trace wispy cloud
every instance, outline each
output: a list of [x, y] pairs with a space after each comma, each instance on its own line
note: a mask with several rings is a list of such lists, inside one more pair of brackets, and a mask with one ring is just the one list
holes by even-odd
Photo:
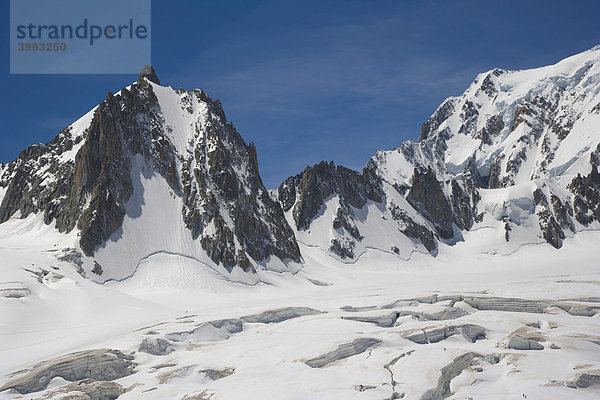
[[65, 116], [61, 117], [50, 117], [39, 120], [39, 126], [44, 129], [56, 131], [57, 133], [68, 126], [75, 121], [79, 117], [75, 116]]
[[[453, 61], [430, 54], [419, 44], [425, 28], [416, 26], [400, 15], [382, 20], [368, 21], [364, 23], [315, 28], [301, 33], [302, 38], [294, 37], [289, 40], [305, 43], [302, 47], [294, 43], [294, 52], [278, 51], [275, 56], [248, 54], [246, 65], [224, 65], [207, 80], [199, 82], [214, 95], [227, 98], [229, 106], [249, 110], [267, 110], [287, 115], [311, 113], [310, 99], [327, 101], [341, 97], [353, 100], [356, 108], [429, 101], [441, 92], [451, 94], [455, 93], [474, 77], [477, 71], [475, 67], [467, 70], [459, 68]], [[259, 43], [269, 38], [246, 38], [235, 38], [227, 43], [204, 51], [188, 70], [175, 80], [191, 82], [197, 81], [205, 60], [217, 60], [226, 58], [226, 53], [243, 51], [245, 42]], [[318, 41], [319, 46], [310, 46]]]

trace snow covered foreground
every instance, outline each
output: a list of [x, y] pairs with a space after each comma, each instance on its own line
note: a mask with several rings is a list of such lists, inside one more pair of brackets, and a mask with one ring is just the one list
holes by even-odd
[[[115, 398], [106, 387], [100, 395], [91, 393], [98, 367], [104, 375], [119, 375], [111, 388], [120, 399], [381, 399], [389, 398], [514, 399], [599, 399], [600, 393], [595, 375], [600, 367], [600, 232], [588, 231], [566, 240], [561, 251], [544, 244], [527, 245], [510, 254], [481, 254], [476, 244], [479, 231], [468, 232], [472, 237], [451, 247], [442, 244], [437, 258], [415, 252], [408, 261], [378, 250], [368, 250], [353, 264], [343, 264], [324, 250], [300, 244], [306, 263], [296, 274], [259, 270], [255, 284], [232, 283], [196, 259], [161, 252], [145, 259], [131, 278], [99, 284], [79, 276], [76, 265], [63, 257], [77, 239], [72, 235], [61, 235], [34, 216], [9, 221], [0, 238], [1, 281], [0, 286], [0, 386], [15, 388], [0, 392], [0, 399], [86, 398]], [[109, 348], [121, 352], [122, 360], [109, 353], [97, 364], [98, 352], [73, 367], [68, 361], [88, 353], [63, 358], [70, 353]], [[121, 373], [109, 363], [114, 359], [127, 366]], [[53, 363], [36, 364], [59, 358], [63, 363], [60, 369]]]

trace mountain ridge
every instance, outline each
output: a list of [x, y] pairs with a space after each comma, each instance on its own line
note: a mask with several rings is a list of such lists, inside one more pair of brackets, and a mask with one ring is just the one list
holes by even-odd
[[[594, 201], [598, 188], [593, 182], [600, 152], [600, 138], [593, 132], [600, 123], [598, 116], [600, 109], [600, 45], [590, 50], [573, 56], [552, 65], [531, 70], [512, 71], [496, 68], [478, 75], [462, 96], [447, 97], [423, 125], [417, 142], [407, 141], [394, 150], [377, 152], [366, 165], [381, 182], [389, 201], [398, 191], [410, 204], [399, 212], [392, 200], [387, 207], [389, 212], [375, 213], [373, 224], [386, 224], [388, 219], [418, 213], [426, 219], [417, 231], [427, 231], [434, 235], [436, 242], [462, 240], [462, 231], [467, 231], [474, 226], [496, 229], [498, 234], [493, 247], [501, 246], [500, 242], [518, 238], [533, 242], [540, 238], [558, 248], [566, 237], [579, 230], [598, 228]], [[392, 240], [381, 240], [375, 246], [385, 250], [396, 247]], [[330, 241], [339, 241], [337, 232], [332, 232]], [[429, 236], [427, 250], [435, 252]], [[355, 248], [360, 240], [349, 238]], [[337, 255], [344, 258], [349, 254], [343, 250]], [[408, 221], [399, 221], [401, 231]], [[320, 242], [323, 247], [324, 240], [316, 239], [311, 244]], [[524, 221], [532, 216], [538, 221]], [[421, 244], [426, 238], [420, 235]]]
[[368, 249], [392, 252], [407, 260], [415, 251], [435, 256], [440, 245], [451, 245], [464, 239], [464, 233], [474, 229], [489, 231], [488, 248], [507, 253], [522, 243], [547, 243], [560, 249], [563, 240], [587, 229], [600, 229], [600, 180], [597, 169], [600, 161], [600, 46], [551, 65], [531, 70], [511, 71], [496, 68], [479, 75], [461, 96], [448, 97], [422, 126], [418, 142], [407, 141], [394, 150], [376, 152], [361, 173], [326, 161], [309, 167], [268, 192], [259, 174], [256, 146], [247, 144], [228, 120], [219, 100], [212, 100], [203, 90], [177, 90], [161, 84], [152, 66], [143, 67], [136, 82], [114, 94], [108, 93], [105, 100], [46, 144], [29, 146], [12, 163], [0, 164], [0, 225], [10, 219], [41, 215], [45, 224], [53, 223], [60, 232], [76, 235], [75, 248], [81, 250], [82, 268], [93, 280], [125, 279], [150, 253], [170, 252], [205, 262], [215, 269], [254, 271], [264, 268], [282, 272], [295, 270], [303, 261], [298, 242], [317, 247], [342, 260], [353, 260]]

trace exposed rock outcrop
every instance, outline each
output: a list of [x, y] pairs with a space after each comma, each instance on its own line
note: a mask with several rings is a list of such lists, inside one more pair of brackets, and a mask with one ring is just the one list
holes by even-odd
[[[600, 163], [599, 157], [595, 154], [591, 154], [590, 161], [592, 167], [590, 172], [586, 177], [579, 174], [572, 180], [568, 187], [574, 196], [573, 203], [573, 207], [576, 220], [581, 224], [586, 226], [595, 221], [600, 221], [600, 174], [598, 171], [598, 166]], [[600, 155], [600, 143], [595, 151]]]
[[333, 195], [338, 195], [343, 202], [356, 208], [362, 208], [368, 200], [382, 202], [382, 194], [375, 176], [366, 169], [362, 174], [341, 166], [337, 166], [332, 162], [328, 163], [324, 161], [311, 167], [307, 167], [303, 173], [289, 178], [281, 184], [278, 190], [278, 198], [285, 212], [293, 207], [293, 217], [298, 230], [307, 229], [326, 199]]
[[441, 184], [437, 179], [431, 168], [429, 168], [424, 173], [415, 167], [412, 186], [406, 198], [413, 207], [432, 223], [440, 237], [447, 239], [454, 238], [454, 233], [452, 224], [454, 219], [450, 203], [444, 194]]
[[[228, 268], [239, 266], [246, 270], [254, 268], [246, 255], [257, 261], [264, 260], [273, 255], [283, 260], [301, 261], [300, 252], [292, 230], [287, 223], [280, 207], [270, 196], [264, 186], [260, 177], [256, 160], [256, 150], [253, 144], [247, 146], [232, 124], [226, 121], [220, 102], [211, 100], [204, 94], [199, 94], [210, 107], [211, 123], [206, 130], [204, 140], [199, 141], [192, 155], [182, 163], [183, 209], [184, 220], [194, 238], [199, 238], [203, 248], [214, 261]], [[204, 231], [212, 225], [216, 231], [212, 234]], [[232, 225], [226, 221], [233, 221]]]
[[153, 67], [154, 66], [148, 65], [144, 65], [140, 71], [139, 76], [145, 78], [154, 83], [160, 85], [160, 82], [157, 76]]
[[408, 237], [417, 240], [422, 243], [425, 248], [430, 252], [434, 252], [437, 248], [437, 236], [433, 231], [424, 225], [417, 223], [414, 219], [409, 216], [407, 212], [391, 202], [390, 207], [390, 212], [393, 219], [399, 223], [399, 230]]
[[418, 141], [422, 141], [428, 138], [430, 134], [436, 131], [444, 121], [446, 121], [449, 117], [454, 111], [457, 103], [457, 99], [453, 98], [447, 98], [438, 108], [434, 113], [421, 127], [421, 133]]
[[553, 214], [546, 196], [540, 188], [537, 188], [533, 194], [534, 203], [536, 206], [536, 213], [538, 216], [540, 229], [545, 240], [555, 248], [560, 248], [562, 245], [562, 240], [566, 237], [561, 226], [556, 220]]

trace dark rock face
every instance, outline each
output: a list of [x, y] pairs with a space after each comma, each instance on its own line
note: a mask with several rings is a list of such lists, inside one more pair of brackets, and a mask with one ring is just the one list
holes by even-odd
[[311, 222], [318, 214], [328, 198], [334, 195], [338, 195], [340, 205], [336, 212], [336, 216], [333, 222], [333, 228], [341, 233], [347, 232], [349, 236], [346, 240], [334, 239], [329, 249], [343, 258], [354, 258], [353, 250], [356, 242], [363, 239], [356, 225], [354, 213], [351, 207], [359, 209], [364, 207], [369, 200], [379, 203], [383, 201], [383, 193], [380, 186], [380, 181], [371, 169], [365, 168], [362, 174], [344, 167], [323, 161], [311, 167], [307, 167], [303, 173], [289, 178], [281, 184], [278, 190], [278, 199], [285, 212], [293, 208], [293, 220], [298, 230], [308, 230]]
[[470, 101], [466, 101], [463, 107], [460, 114], [460, 118], [463, 122], [460, 127], [458, 133], [473, 136], [475, 135], [477, 126], [477, 121], [479, 116], [478, 105]]
[[500, 188], [504, 183], [504, 179], [503, 181], [502, 174], [501, 163], [505, 157], [503, 153], [495, 157], [491, 164], [490, 168], [490, 172], [488, 184], [489, 188]]
[[139, 76], [145, 78], [154, 83], [160, 85], [160, 82], [155, 72], [154, 68], [150, 65], [146, 65], [139, 71]]
[[484, 92], [488, 97], [492, 97], [496, 95], [498, 91], [494, 82], [494, 77], [498, 77], [507, 71], [500, 69], [496, 68], [487, 75], [482, 82], [482, 83], [478, 92]]
[[[558, 114], [557, 109], [561, 96], [561, 92], [555, 92], [547, 96], [536, 96], [531, 99], [526, 99], [517, 104], [514, 111], [512, 125], [509, 130], [514, 131], [521, 125], [525, 126], [524, 133], [513, 146], [495, 157], [490, 167], [489, 188], [509, 187], [515, 184], [515, 178], [528, 156], [528, 152], [537, 146], [539, 142], [543, 144], [541, 148], [545, 158], [540, 164], [540, 172], [546, 171], [546, 167], [553, 158], [555, 149], [551, 145], [547, 136], [542, 140], [546, 128], [557, 130], [553, 126], [560, 126], [564, 128], [564, 118]], [[485, 127], [475, 136], [482, 140], [482, 145], [493, 143], [492, 139], [497, 136], [506, 127], [500, 115], [493, 115], [488, 118]], [[558, 140], [562, 140], [565, 136], [557, 133]], [[502, 168], [503, 162], [506, 162], [506, 167]]]
[[101, 266], [98, 262], [94, 261], [94, 267], [91, 272], [98, 275], [102, 275], [103, 271], [103, 270]]
[[[330, 163], [323, 162], [307, 169], [301, 174], [289, 178], [281, 184], [277, 192], [277, 196], [284, 210], [292, 210], [292, 216], [298, 230], [308, 230], [313, 220], [321, 211], [326, 200], [333, 195], [338, 195], [339, 205], [332, 223], [332, 228], [340, 235], [333, 238], [329, 250], [343, 258], [355, 258], [355, 247], [364, 238], [357, 226], [353, 208], [363, 208], [369, 200], [380, 203], [384, 200], [393, 220], [398, 222], [398, 231], [422, 245], [430, 252], [436, 252], [438, 238], [449, 239], [454, 238], [454, 225], [463, 230], [469, 230], [475, 221], [476, 205], [480, 198], [477, 189], [484, 184], [473, 163], [468, 166], [462, 181], [451, 180], [447, 183], [439, 182], [431, 168], [422, 173], [417, 167], [414, 173], [412, 186], [399, 187], [394, 186], [399, 193], [406, 198], [415, 210], [430, 221], [432, 228], [416, 221], [407, 211], [384, 196], [381, 178], [377, 176], [377, 160], [371, 160], [362, 174]], [[392, 241], [390, 249], [397, 253], [401, 252]], [[445, 193], [446, 185], [449, 193], [448, 197]]]
[[473, 212], [471, 206], [471, 199], [456, 180], [451, 180], [451, 199], [453, 214], [453, 221], [461, 230], [469, 230], [473, 224]]
[[[205, 135], [188, 154], [179, 154], [167, 135], [168, 127], [151, 83], [159, 83], [153, 68], [146, 65], [142, 70], [138, 79], [129, 89], [125, 88], [117, 95], [109, 94], [96, 110], [88, 128], [76, 138], [68, 128], [46, 145], [34, 145], [22, 152], [18, 159], [7, 165], [0, 180], [0, 187], [8, 188], [0, 206], [0, 223], [5, 222], [19, 210], [22, 219], [32, 213], [43, 213], [46, 224], [55, 223], [59, 232], [69, 232], [76, 228], [80, 231], [80, 248], [89, 257], [120, 229], [127, 212], [125, 207], [133, 192], [131, 169], [133, 157], [140, 154], [156, 173], [164, 177], [174, 195], [183, 197], [182, 217], [185, 224], [214, 262], [228, 268], [238, 266], [246, 270], [254, 269], [249, 257], [259, 262], [275, 255], [283, 260], [300, 261], [301, 257], [293, 232], [287, 223], [280, 206], [270, 196], [259, 175], [256, 150], [253, 144], [247, 145], [231, 123], [227, 122], [221, 103], [200, 90], [186, 92], [178, 90], [184, 110], [187, 99], [187, 111], [191, 112], [192, 97], [208, 109], [205, 132], [196, 131], [198, 137]], [[77, 145], [81, 145], [74, 158], [59, 159]], [[211, 224], [216, 232], [208, 234], [204, 230]], [[101, 269], [95, 268], [96, 273], [101, 273]]]
[[356, 245], [355, 241], [345, 238], [343, 239], [332, 239], [331, 244], [329, 250], [336, 254], [343, 259], [353, 259], [355, 256], [354, 250]]
[[[586, 226], [595, 221], [600, 221], [600, 175], [598, 171], [598, 162], [596, 156], [592, 153], [590, 162], [592, 166], [591, 172], [586, 176], [577, 175], [568, 186], [568, 189], [574, 194], [573, 207], [576, 220], [583, 225]], [[600, 143], [596, 152], [600, 154]]]
[[570, 229], [573, 233], [575, 230], [572, 220], [573, 214], [573, 210], [570, 206], [566, 201], [562, 201], [557, 195], [551, 194], [551, 199], [552, 209], [556, 220], [561, 227], [565, 229]]
[[428, 228], [416, 222], [403, 210], [399, 207], [391, 203], [390, 209], [393, 219], [397, 221], [401, 224], [400, 231], [407, 236], [411, 238], [416, 239], [422, 243], [429, 252], [431, 252], [437, 249], [437, 244], [436, 235]]
[[284, 211], [288, 211], [294, 205], [293, 216], [298, 230], [307, 229], [312, 219], [316, 216], [325, 200], [332, 195], [337, 194], [348, 205], [358, 208], [363, 208], [368, 199], [377, 202], [382, 202], [382, 193], [379, 187], [377, 178], [366, 169], [361, 174], [342, 166], [335, 166], [333, 162], [328, 163], [324, 161], [311, 167], [307, 167], [303, 173], [289, 178], [280, 185], [278, 192], [278, 196]]
[[[138, 115], [148, 115], [153, 121], [159, 118], [154, 112], [157, 102], [150, 85], [141, 78], [130, 90], [124, 89], [116, 97], [109, 93], [105, 101], [98, 106], [91, 123], [84, 136], [73, 139], [68, 129], [62, 132], [48, 144], [31, 147], [23, 152], [18, 159], [9, 165], [8, 173], [15, 171], [0, 208], [0, 222], [4, 222], [17, 211], [21, 211], [21, 218], [33, 213], [43, 212], [46, 224], [56, 221], [56, 228], [61, 232], [69, 232], [76, 227], [81, 231], [80, 245], [84, 253], [89, 256], [115, 232], [119, 229], [126, 213], [125, 205], [133, 192], [130, 171], [132, 154], [141, 153], [153, 161], [158, 172], [166, 173], [166, 164], [174, 161], [175, 156], [159, 130], [149, 128], [148, 124], [137, 118]], [[83, 144], [77, 153], [74, 161], [60, 162], [58, 157], [72, 148], [74, 144], [82, 140]], [[47, 174], [57, 177], [53, 182], [46, 184], [43, 177], [36, 174], [40, 165], [49, 164]], [[157, 149], [158, 143], [165, 146], [160, 153]], [[162, 142], [152, 140], [162, 138]], [[153, 156], [161, 153], [161, 158]]]
[[[22, 152], [17, 159], [7, 165], [0, 179], [0, 187], [7, 188], [0, 207], [0, 223], [7, 221], [18, 210], [23, 218], [32, 213], [43, 212], [55, 192], [69, 193], [73, 177], [73, 162], [62, 165], [54, 158], [70, 150], [83, 139], [79, 137], [74, 138], [68, 128], [67, 128], [51, 141], [45, 145], [41, 144], [30, 146]], [[35, 173], [42, 166], [46, 168], [49, 173], [57, 176], [56, 182], [45, 184], [45, 177]], [[74, 225], [74, 221], [66, 221], [67, 225]]]
[[[477, 168], [474, 158], [471, 158], [468, 162], [463, 172], [462, 181], [475, 192], [477, 188], [487, 188], [487, 184], [486, 179], [481, 176]], [[473, 202], [477, 203], [478, 200]]]
[[428, 138], [431, 133], [437, 130], [442, 123], [453, 113], [456, 105], [456, 99], [447, 99], [426, 122], [422, 125], [421, 130], [419, 141], [422, 141]]
[[444, 194], [440, 183], [430, 168], [424, 173], [415, 168], [413, 178], [413, 184], [407, 196], [409, 203], [432, 223], [440, 237], [447, 239], [453, 238], [454, 234], [452, 223], [454, 219], [450, 203]]
[[[287, 223], [280, 206], [270, 196], [263, 184], [259, 174], [256, 151], [253, 143], [247, 145], [231, 123], [226, 121], [220, 102], [211, 100], [202, 92], [196, 90], [195, 95], [199, 96], [208, 104], [211, 114], [219, 117], [213, 118], [207, 130], [206, 138], [194, 150], [193, 156], [183, 161], [182, 174], [183, 197], [184, 203], [183, 212], [185, 224], [191, 231], [194, 238], [199, 237], [203, 247], [212, 260], [228, 268], [239, 266], [245, 270], [253, 268], [247, 254], [255, 260], [263, 260], [272, 255], [285, 259], [300, 261], [300, 252], [292, 230]], [[212, 222], [216, 231], [215, 235], [203, 235], [204, 231]], [[226, 223], [228, 216], [234, 221], [233, 227]], [[242, 179], [238, 174], [240, 170], [245, 172], [246, 178]], [[242, 248], [235, 244], [236, 238]], [[223, 209], [227, 211], [227, 216], [222, 213]]]
[[485, 127], [478, 132], [475, 137], [481, 139], [482, 144], [488, 145], [492, 145], [492, 138], [500, 134], [500, 133], [505, 127], [504, 123], [501, 117], [497, 115], [492, 115], [487, 121]]
[[540, 188], [539, 188], [534, 191], [533, 195], [534, 203], [536, 207], [536, 213], [538, 216], [540, 229], [542, 233], [542, 237], [555, 248], [560, 248], [562, 245], [562, 241], [565, 237], [564, 231], [557, 221], [552, 212], [546, 196]]

